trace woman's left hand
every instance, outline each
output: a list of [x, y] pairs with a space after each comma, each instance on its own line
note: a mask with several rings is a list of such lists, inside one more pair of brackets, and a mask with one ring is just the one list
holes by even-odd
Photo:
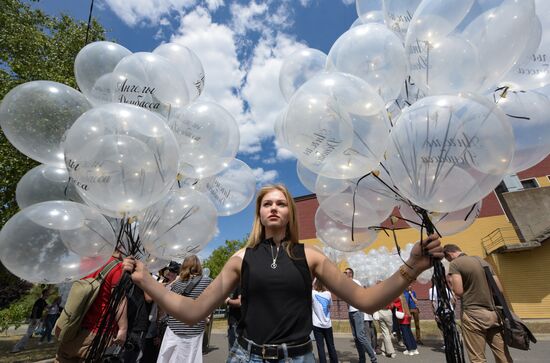
[[441, 243], [437, 234], [432, 234], [425, 239], [421, 241], [416, 243], [413, 247], [407, 264], [413, 268], [418, 275], [425, 270], [431, 267], [431, 258], [440, 259], [444, 258], [443, 249]]

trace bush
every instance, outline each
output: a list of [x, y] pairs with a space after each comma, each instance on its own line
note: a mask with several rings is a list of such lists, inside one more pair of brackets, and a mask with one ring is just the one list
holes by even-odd
[[[41, 284], [33, 286], [29, 293], [25, 295], [4, 309], [0, 310], [0, 332], [6, 331], [9, 327], [13, 325], [17, 328], [26, 322], [30, 316], [34, 303], [40, 296], [43, 289], [48, 288], [48, 285]], [[58, 294], [54, 289], [51, 289], [51, 293], [47, 300], [48, 302], [52, 302]]]

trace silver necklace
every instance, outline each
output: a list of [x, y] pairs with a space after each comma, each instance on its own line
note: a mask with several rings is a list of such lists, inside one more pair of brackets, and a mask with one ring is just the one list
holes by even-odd
[[276, 262], [278, 257], [279, 251], [279, 247], [281, 246], [277, 246], [276, 254], [274, 256], [273, 251], [273, 246], [274, 245], [270, 244], [271, 252], [272, 262], [271, 267], [272, 269], [276, 269], [277, 268], [277, 264]]

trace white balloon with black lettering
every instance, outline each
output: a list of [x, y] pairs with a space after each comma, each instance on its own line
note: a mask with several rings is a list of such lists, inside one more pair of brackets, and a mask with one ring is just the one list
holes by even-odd
[[60, 168], [50, 165], [39, 165], [29, 171], [21, 178], [16, 187], [16, 201], [21, 210], [31, 205], [46, 201], [61, 200], [65, 200], [77, 202], [83, 202], [78, 194], [69, 176], [67, 168]]
[[113, 85], [112, 78], [112, 73], [120, 60], [133, 53], [121, 45], [112, 42], [104, 41], [99, 41], [88, 44], [80, 50], [75, 59], [74, 69], [76, 81], [80, 90], [88, 99], [94, 105], [98, 105], [112, 102]]
[[344, 73], [323, 73], [305, 83], [296, 93], [289, 104], [284, 123], [289, 148], [307, 168], [320, 175], [337, 179], [349, 179], [363, 175], [377, 165], [383, 155], [386, 146], [389, 124], [383, 101], [373, 88], [360, 78]]
[[202, 63], [197, 55], [189, 48], [176, 43], [163, 43], [153, 50], [153, 54], [157, 54], [166, 58], [175, 64], [177, 69], [181, 72], [185, 80], [190, 100], [193, 101], [201, 95], [204, 89], [205, 81], [205, 75]]
[[134, 105], [158, 114], [170, 120], [172, 112], [177, 109], [189, 104], [190, 98], [185, 79], [174, 63], [159, 55], [146, 52], [138, 52], [130, 55], [122, 59], [113, 70], [113, 102]]
[[35, 283], [52, 284], [76, 280], [93, 272], [106, 263], [111, 256], [115, 247], [116, 238], [110, 225], [98, 211], [82, 204], [66, 201], [48, 201], [29, 206], [16, 214], [5, 224], [0, 232], [0, 261], [13, 274], [25, 280]]
[[240, 135], [237, 122], [227, 110], [218, 104], [210, 101], [203, 101], [199, 100], [184, 108], [175, 112], [168, 121], [168, 125], [173, 131], [178, 143], [180, 151], [180, 172], [184, 177], [203, 178], [217, 174], [228, 166], [237, 154], [240, 140]]
[[385, 164], [401, 195], [426, 210], [442, 212], [450, 212], [468, 207], [480, 200], [494, 189], [506, 174], [514, 153], [512, 128], [502, 112], [489, 102], [478, 96], [449, 96], [428, 96], [404, 110], [392, 131]]
[[235, 214], [246, 208], [252, 200], [255, 194], [257, 180], [251, 168], [245, 163], [238, 159], [233, 159], [227, 167], [219, 173], [213, 176], [198, 180], [193, 188], [205, 194], [212, 202], [216, 208], [218, 216], [227, 216]]
[[81, 197], [89, 204], [97, 208], [107, 215], [120, 218], [132, 215], [161, 199], [175, 182], [178, 168], [178, 146], [175, 137], [162, 118], [156, 114], [135, 106], [111, 103], [97, 107], [82, 115], [68, 132], [64, 143], [67, 167]]

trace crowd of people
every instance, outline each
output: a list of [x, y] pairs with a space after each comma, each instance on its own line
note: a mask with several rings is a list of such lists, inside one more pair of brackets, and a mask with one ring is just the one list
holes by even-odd
[[[337, 362], [330, 311], [334, 295], [347, 302], [349, 321], [360, 362], [366, 362], [366, 354], [373, 363], [382, 355], [393, 359], [397, 355], [392, 338], [406, 355], [419, 355], [417, 344], [422, 344], [419, 320], [419, 300], [411, 284], [421, 272], [429, 268], [431, 258], [446, 258], [450, 261], [448, 298], [454, 302], [457, 295], [463, 300], [462, 326], [466, 349], [472, 362], [483, 362], [485, 358], [479, 352], [487, 341], [499, 362], [511, 362], [511, 357], [503, 343], [497, 315], [491, 306], [478, 268], [484, 264], [465, 256], [455, 244], [442, 247], [436, 236], [430, 236], [415, 244], [408, 260], [391, 277], [367, 288], [356, 280], [352, 268], [347, 268], [343, 273], [317, 248], [299, 243], [296, 211], [293, 199], [283, 185], [261, 188], [256, 201], [255, 216], [247, 246], [233, 255], [214, 280], [204, 275], [199, 258], [194, 255], [186, 257], [180, 265], [173, 261], [154, 277], [142, 262], [131, 257], [123, 258], [117, 251], [107, 264], [112, 266], [104, 276], [105, 266], [87, 278], [103, 276], [101, 288], [91, 307], [83, 316], [76, 337], [59, 344], [55, 362], [82, 362], [94, 337], [101, 332], [98, 323], [108, 307], [112, 292], [124, 271], [129, 272], [134, 285], [117, 308], [117, 322], [113, 329], [113, 346], [123, 346], [121, 358], [125, 362], [202, 362], [202, 350], [205, 327], [214, 309], [225, 303], [229, 311], [228, 332], [229, 355], [226, 362], [282, 362], [291, 358], [293, 362], [315, 362], [312, 335], [316, 343], [318, 362]], [[28, 332], [16, 345], [14, 351], [22, 350], [46, 310], [46, 331], [41, 340], [51, 341], [51, 332], [62, 307], [60, 299], [47, 304], [48, 290], [34, 304]], [[431, 290], [429, 296], [436, 310], [438, 298], [436, 291]], [[56, 326], [56, 337], [61, 333]]]

